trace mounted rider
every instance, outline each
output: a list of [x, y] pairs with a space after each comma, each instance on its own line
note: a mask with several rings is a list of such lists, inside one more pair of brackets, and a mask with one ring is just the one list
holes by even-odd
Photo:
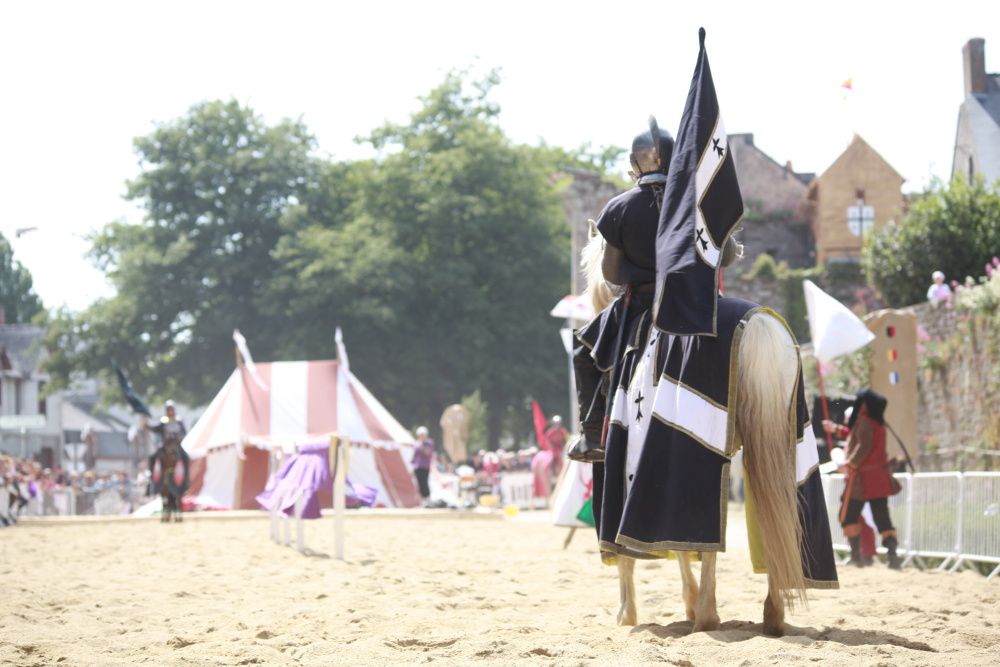
[[175, 520], [179, 522], [182, 518], [181, 498], [190, 485], [190, 460], [181, 443], [187, 432], [184, 422], [176, 413], [176, 406], [172, 400], [167, 400], [164, 405], [164, 414], [156, 425], [143, 424], [147, 429], [158, 434], [162, 443], [148, 461], [152, 477], [153, 492], [160, 494], [163, 500], [163, 513], [161, 519], [169, 523], [172, 513], [176, 512]]
[[[605, 243], [600, 269], [605, 281], [617, 286], [617, 298], [576, 334], [580, 344], [574, 357], [583, 439], [575, 444], [571, 457], [594, 462], [594, 511], [602, 560], [612, 564], [618, 557], [657, 558], [676, 550], [705, 552], [724, 551], [729, 462], [741, 444], [735, 441], [734, 366], [739, 342], [751, 318], [767, 313], [784, 336], [788, 326], [775, 314], [750, 301], [723, 297], [718, 289], [720, 271], [743, 253], [732, 235], [742, 214], [742, 202], [720, 120], [718, 139], [691, 151], [691, 131], [686, 149], [674, 156], [675, 141], [650, 118], [649, 129], [634, 137], [630, 159], [635, 187], [610, 200], [595, 223]], [[805, 512], [802, 572], [805, 587], [836, 587], [836, 576], [818, 471], [804, 463], [794, 469], [800, 489], [799, 512]], [[790, 398], [796, 436], [802, 444], [808, 420], [800, 371]], [[692, 176], [701, 166], [713, 164], [707, 183]], [[680, 173], [667, 175], [672, 163]], [[759, 553], [754, 568], [763, 569]]]

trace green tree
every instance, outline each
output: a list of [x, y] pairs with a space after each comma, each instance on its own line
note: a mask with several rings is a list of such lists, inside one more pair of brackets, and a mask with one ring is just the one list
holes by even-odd
[[42, 303], [33, 290], [33, 284], [30, 272], [13, 257], [13, 252], [10, 244], [4, 236], [0, 233], [0, 306], [4, 308], [6, 323], [25, 323], [31, 321], [36, 315], [42, 311]]
[[107, 376], [113, 358], [129, 371], [138, 387], [152, 395], [172, 394], [192, 402], [206, 401], [233, 367], [231, 331], [237, 326], [254, 332], [254, 350], [266, 357], [276, 347], [285, 325], [268, 320], [262, 305], [269, 277], [276, 271], [272, 253], [279, 242], [283, 214], [317, 185], [312, 139], [301, 122], [284, 121], [270, 127], [250, 109], [233, 101], [196, 104], [185, 117], [158, 126], [151, 134], [134, 141], [143, 171], [128, 185], [127, 198], [142, 203], [146, 219], [138, 225], [122, 221], [109, 224], [93, 237], [91, 256], [116, 287], [116, 296], [98, 302], [76, 317], [57, 312], [50, 325], [49, 345], [55, 384], [65, 383], [72, 370]]
[[[496, 76], [466, 85], [456, 72], [426, 96], [407, 125], [385, 124], [367, 138], [380, 154], [374, 161], [344, 167], [336, 189], [349, 182], [354, 196], [333, 195], [341, 204], [329, 207], [321, 195], [318, 208], [310, 203], [288, 215], [289, 232], [276, 251], [282, 270], [273, 284], [274, 315], [293, 322], [321, 321], [321, 325], [292, 334], [288, 345], [313, 354], [331, 350], [333, 325], [343, 325], [353, 364], [376, 394], [392, 405], [406, 424], [436, 419], [443, 407], [477, 390], [488, 405], [489, 443], [496, 444], [506, 406], [522, 406], [529, 393], [559, 405], [565, 392], [565, 365], [556, 322], [546, 314], [567, 289], [569, 240], [552, 177], [551, 151], [512, 144], [497, 126], [498, 108], [488, 98]], [[524, 429], [530, 428], [530, 413], [524, 412]]]
[[951, 279], [962, 281], [968, 276], [982, 275], [984, 265], [1000, 248], [1000, 192], [996, 185], [989, 187], [980, 179], [970, 184], [957, 177], [947, 188], [937, 182], [913, 203], [901, 223], [875, 230], [867, 237], [861, 261], [868, 280], [877, 287], [888, 304], [898, 307], [924, 301], [933, 270], [941, 270]]

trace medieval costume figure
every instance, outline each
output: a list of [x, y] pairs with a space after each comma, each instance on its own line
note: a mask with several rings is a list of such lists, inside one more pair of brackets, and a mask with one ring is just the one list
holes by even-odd
[[165, 404], [165, 414], [156, 425], [150, 426], [146, 422], [146, 427], [160, 436], [161, 445], [149, 459], [151, 475], [152, 492], [161, 495], [163, 506], [161, 518], [162, 522], [169, 522], [172, 515], [176, 512], [175, 521], [180, 522], [182, 518], [181, 498], [190, 485], [190, 460], [181, 443], [186, 433], [184, 422], [176, 414], [174, 402], [169, 400]]
[[[601, 251], [584, 250], [591, 290], [595, 296], [594, 261], [598, 256], [610, 304], [576, 334], [580, 344], [574, 357], [584, 444], [573, 443], [573, 458], [593, 461], [593, 509], [602, 561], [619, 565], [622, 599], [621, 624], [636, 623], [631, 559], [680, 556], [687, 613], [697, 631], [718, 628], [714, 591], [715, 553], [725, 549], [730, 459], [744, 445], [748, 480], [747, 518], [755, 570], [769, 573], [769, 593], [765, 606], [765, 633], [782, 634], [784, 605], [809, 587], [836, 588], [837, 579], [814, 439], [809, 420], [796, 345], [790, 330], [778, 314], [748, 301], [719, 295], [720, 273], [742, 250], [732, 237], [743, 207], [703, 45], [676, 144], [650, 117], [650, 130], [634, 138], [631, 159], [636, 186], [608, 203], [595, 224], [605, 243]], [[767, 391], [738, 392], [759, 367], [747, 369], [739, 355], [751, 338], [759, 360], [765, 348], [773, 350]], [[701, 595], [688, 567], [689, 553], [700, 552], [703, 561]], [[747, 418], [749, 406], [759, 406], [760, 417]]]
[[888, 498], [900, 492], [900, 486], [890, 473], [886, 449], [886, 430], [884, 420], [887, 399], [873, 390], [866, 388], [858, 393], [847, 425], [838, 425], [825, 420], [824, 428], [836, 437], [848, 440], [843, 469], [848, 476], [840, 514], [841, 524], [851, 547], [851, 564], [861, 566], [865, 564], [862, 552], [862, 529], [860, 518], [865, 502], [869, 504], [874, 521], [888, 555], [889, 568], [900, 569], [903, 560], [897, 554], [898, 542], [888, 509]]
[[545, 448], [552, 453], [552, 476], [557, 479], [562, 469], [563, 459], [566, 442], [568, 438], [568, 432], [562, 424], [562, 419], [559, 415], [555, 415], [552, 419], [551, 425], [547, 427], [544, 433], [544, 440]]

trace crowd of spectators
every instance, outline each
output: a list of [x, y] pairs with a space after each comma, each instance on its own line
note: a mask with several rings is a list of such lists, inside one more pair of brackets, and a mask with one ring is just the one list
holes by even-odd
[[[0, 454], [0, 527], [14, 526], [22, 516], [33, 515], [45, 516], [67, 514], [123, 513], [131, 510], [146, 494], [147, 473], [143, 472], [132, 478], [124, 470], [110, 471], [88, 470], [80, 474], [59, 467], [45, 468], [38, 461], [21, 459]], [[105, 501], [102, 507], [97, 506], [98, 497]]]

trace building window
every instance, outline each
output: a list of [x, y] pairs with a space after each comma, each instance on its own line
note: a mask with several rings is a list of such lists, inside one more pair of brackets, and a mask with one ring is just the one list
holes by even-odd
[[43, 380], [38, 383], [38, 414], [43, 415], [47, 415], [47, 401], [44, 395], [45, 383]]
[[858, 198], [855, 205], [847, 208], [847, 222], [849, 230], [853, 235], [863, 237], [874, 225], [875, 219], [874, 208], [865, 204], [864, 195], [864, 190], [858, 189]]

